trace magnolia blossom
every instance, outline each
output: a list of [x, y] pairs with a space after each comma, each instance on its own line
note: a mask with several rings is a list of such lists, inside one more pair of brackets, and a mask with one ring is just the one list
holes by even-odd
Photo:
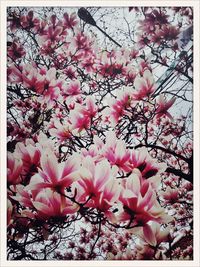
[[155, 222], [151, 222], [153, 223], [148, 223], [146, 224], [142, 227], [135, 229], [131, 229], [130, 231], [131, 233], [135, 233], [138, 237], [142, 239], [144, 243], [146, 243], [153, 247], [156, 247], [160, 245], [160, 243], [164, 242], [168, 242], [170, 237], [170, 229], [169, 227], [165, 228], [162, 228], [162, 227], [159, 223]]
[[60, 23], [56, 25], [49, 25], [49, 26], [45, 28], [44, 32], [38, 37], [38, 41], [41, 46], [44, 44], [45, 44], [46, 41], [50, 41], [52, 43], [58, 42], [61, 39], [62, 35], [67, 35], [65, 34], [67, 33], [63, 32], [63, 28], [61, 24], [60, 26]]
[[29, 88], [29, 89], [38, 93], [42, 93], [44, 89], [45, 77], [39, 73], [38, 69], [34, 67], [34, 66], [30, 64], [25, 64], [27, 65], [24, 65], [22, 73], [22, 78], [24, 87]]
[[173, 119], [171, 115], [168, 111], [169, 107], [170, 109], [171, 107], [174, 103], [176, 99], [174, 96], [171, 100], [167, 101], [166, 100], [163, 95], [160, 95], [158, 101], [158, 107], [156, 111], [156, 117], [159, 118], [164, 115], [168, 117], [169, 119]]
[[119, 195], [120, 188], [116, 179], [114, 179], [109, 163], [105, 160], [101, 161], [102, 162], [95, 163], [92, 158], [88, 156], [83, 161], [83, 166], [80, 170], [81, 179], [78, 180], [74, 185], [77, 189], [77, 197], [78, 201], [82, 203], [86, 203], [85, 206], [90, 207], [96, 208], [99, 210], [104, 212], [107, 216], [111, 218], [113, 216], [109, 209], [114, 203], [118, 199]]
[[[26, 208], [33, 208], [31, 192], [29, 191], [28, 190], [27, 186], [24, 186], [20, 184], [16, 186], [16, 194], [15, 196], [11, 196], [11, 198], [17, 201]], [[36, 194], [36, 191], [33, 191], [33, 194]]]
[[50, 128], [49, 131], [50, 135], [52, 136], [56, 136], [61, 142], [67, 140], [65, 139], [69, 139], [71, 136], [71, 125], [68, 123], [61, 124], [59, 121], [55, 121], [54, 123], [54, 127]]
[[[31, 90], [36, 92], [39, 94], [44, 94], [44, 92], [47, 97], [49, 95], [47, 94], [53, 95], [53, 93], [55, 89], [54, 88], [58, 87], [59, 89], [59, 81], [56, 80], [56, 70], [55, 68], [51, 68], [48, 70], [47, 70], [44, 68], [43, 68], [39, 70], [36, 67], [34, 63], [32, 64], [27, 64], [23, 67], [22, 76], [23, 81], [23, 85]], [[50, 92], [48, 93], [48, 89], [53, 92]]]
[[31, 29], [35, 27], [39, 22], [39, 19], [38, 18], [34, 18], [34, 13], [32, 10], [27, 13], [29, 14], [20, 17], [20, 22], [22, 27], [27, 29]]
[[69, 14], [67, 12], [63, 14], [63, 19], [64, 17], [63, 22], [63, 27], [69, 28], [73, 29], [77, 24], [78, 23], [76, 14], [75, 13]]
[[130, 156], [130, 151], [127, 149], [126, 148], [125, 142], [117, 138], [114, 132], [108, 132], [106, 136], [106, 140], [104, 148], [102, 149], [102, 153], [108, 160], [112, 166], [114, 165], [118, 167], [120, 169], [118, 170], [123, 170], [126, 172], [130, 171], [130, 166], [129, 162]]
[[[22, 205], [29, 209], [27, 209], [23, 211], [23, 215], [27, 215], [25, 216], [33, 219], [34, 217], [45, 220], [51, 217], [63, 217], [67, 215], [68, 214], [72, 214], [78, 211], [79, 207], [77, 204], [73, 203], [68, 199], [57, 192], [49, 188], [42, 188], [41, 186], [40, 190], [36, 190], [36, 188], [31, 188], [31, 186], [26, 186], [26, 187], [19, 185], [17, 188], [16, 192], [17, 192], [16, 196], [11, 196], [11, 198], [18, 202]], [[35, 209], [36, 213], [30, 212], [30, 209]]]
[[117, 93], [117, 100], [112, 100], [107, 103], [110, 105], [110, 109], [108, 109], [108, 111], [111, 116], [110, 120], [111, 120], [113, 126], [115, 126], [124, 115], [130, 115], [130, 112], [127, 111], [128, 108], [131, 107], [132, 101], [132, 96], [133, 91], [131, 88], [127, 87], [126, 87], [123, 92], [121, 92]]
[[168, 186], [164, 192], [161, 192], [161, 194], [164, 199], [166, 203], [177, 203], [180, 197], [180, 193], [178, 189], [179, 188], [172, 189], [174, 188], [169, 187]]
[[8, 82], [16, 84], [17, 83], [21, 83], [22, 81], [22, 75], [21, 70], [22, 72], [22, 67], [20, 67], [22, 66], [18, 67], [13, 63], [11, 64], [10, 65], [7, 70], [8, 78]]
[[34, 207], [37, 211], [37, 217], [41, 219], [46, 219], [52, 217], [63, 217], [69, 214], [72, 214], [78, 211], [79, 207], [77, 204], [73, 203], [65, 197], [56, 192], [51, 190], [50, 188], [45, 188], [47, 189], [42, 189], [35, 197], [32, 203]]
[[123, 206], [123, 210], [118, 217], [118, 221], [125, 221], [129, 222], [129, 226], [133, 227], [140, 226], [144, 226], [148, 221], [162, 222], [166, 223], [172, 219], [169, 215], [166, 214], [164, 209], [160, 205], [157, 200], [156, 194], [148, 180], [142, 181], [142, 182], [137, 174], [133, 173], [133, 174], [121, 182], [124, 189], [123, 189], [120, 195], [119, 199]]
[[23, 163], [21, 159], [20, 158], [16, 158], [12, 153], [8, 152], [7, 165], [7, 180], [9, 184], [11, 184], [15, 185], [20, 183], [22, 179], [21, 180], [21, 176], [23, 165]]
[[160, 182], [159, 175], [166, 170], [167, 166], [165, 163], [158, 163], [158, 161], [150, 156], [147, 149], [145, 148], [140, 148], [142, 149], [132, 151], [130, 159], [130, 162], [133, 169], [138, 169], [140, 172], [143, 179], [149, 179], [149, 180], [152, 185], [152, 186], [157, 187], [157, 186], [159, 183]]
[[152, 74], [149, 70], [145, 70], [142, 77], [136, 77], [134, 83], [134, 85], [136, 92], [133, 93], [133, 99], [138, 100], [140, 100], [145, 99], [150, 97], [155, 90], [155, 84], [154, 79]]
[[23, 163], [23, 174], [32, 173], [36, 172], [37, 171], [37, 167], [41, 164], [40, 163], [41, 152], [39, 148], [35, 146], [35, 144], [32, 140], [28, 139], [26, 140], [26, 144], [21, 143], [17, 143], [16, 145], [15, 154], [16, 157], [21, 158], [21, 159]]
[[85, 129], [85, 130], [89, 128], [93, 119], [97, 113], [97, 106], [96, 106], [94, 97], [88, 96], [85, 100], [83, 104], [84, 105], [76, 104], [74, 109], [70, 111], [69, 118], [70, 121], [72, 126], [72, 129], [76, 130], [79, 132], [80, 132]]
[[43, 188], [50, 188], [55, 191], [64, 194], [65, 189], [69, 187], [75, 180], [79, 178], [79, 171], [78, 173], [79, 164], [73, 156], [68, 158], [66, 162], [58, 163], [57, 157], [55, 155], [51, 150], [47, 149], [42, 155], [40, 161], [41, 168], [38, 173], [33, 176], [32, 177], [28, 186], [29, 189], [33, 190], [39, 190]]
[[7, 52], [9, 57], [10, 57], [14, 60], [15, 60], [24, 56], [26, 53], [23, 46], [16, 40], [12, 40], [14, 41], [10, 43], [9, 41], [10, 45], [8, 46], [8, 50]]
[[165, 242], [169, 240], [169, 236], [170, 232], [169, 231], [169, 227], [163, 230], [161, 230], [160, 224], [159, 224], [155, 222], [151, 224], [152, 225], [146, 224], [143, 228], [143, 233], [145, 241], [152, 246], [156, 247], [158, 245], [162, 242]]
[[77, 130], [78, 132], [82, 132], [81, 131], [89, 128], [91, 123], [91, 121], [90, 117], [85, 114], [86, 110], [84, 107], [78, 104], [77, 103], [75, 107], [72, 111], [71, 110], [69, 115], [71, 126], [72, 124], [72, 129]]
[[67, 85], [63, 85], [62, 87], [63, 95], [67, 96], [65, 97], [70, 96], [76, 96], [81, 94], [80, 82], [78, 80], [76, 81], [71, 82], [69, 85], [65, 86]]
[[158, 260], [159, 259], [166, 259], [166, 257], [164, 253], [166, 252], [166, 247], [159, 245], [163, 242], [168, 242], [170, 239], [170, 231], [169, 227], [162, 229], [161, 225], [160, 224], [156, 222], [152, 222], [151, 224], [147, 223], [143, 228], [134, 229], [130, 230], [131, 232], [136, 234], [140, 239], [140, 244], [136, 245], [137, 251], [137, 259], [150, 259], [154, 258]]

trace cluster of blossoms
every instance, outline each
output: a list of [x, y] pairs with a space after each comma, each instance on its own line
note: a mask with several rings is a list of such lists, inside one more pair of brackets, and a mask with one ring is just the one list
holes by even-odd
[[[142, 57], [139, 51], [131, 47], [102, 51], [94, 39], [81, 30], [76, 13], [58, 15], [45, 13], [46, 19], [41, 18], [40, 9], [23, 11], [11, 8], [8, 12], [8, 111], [8, 149], [7, 172], [8, 198], [8, 259], [56, 259], [69, 260], [98, 259], [127, 260], [187, 258], [191, 250], [189, 244], [180, 255], [176, 240], [179, 236], [180, 229], [184, 229], [184, 237], [192, 236], [192, 182], [191, 174], [192, 141], [183, 141], [182, 136], [186, 135], [186, 129], [181, 117], [174, 118], [171, 111], [178, 97], [166, 95], [164, 92], [156, 96], [157, 87], [150, 61]], [[147, 42], [155, 42], [156, 34], [160, 36], [159, 44], [176, 40], [179, 30], [171, 25], [166, 14], [155, 8], [150, 14], [147, 9], [145, 19], [139, 23], [138, 29], [152, 38]], [[35, 248], [34, 243], [42, 248], [40, 252]]]

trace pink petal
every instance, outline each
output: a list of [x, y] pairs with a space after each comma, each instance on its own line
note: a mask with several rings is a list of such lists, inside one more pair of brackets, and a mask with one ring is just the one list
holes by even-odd
[[52, 183], [57, 183], [57, 182], [59, 178], [58, 164], [56, 156], [54, 155], [52, 151], [48, 150], [47, 152], [46, 150], [46, 154], [42, 155], [41, 160], [41, 166], [46, 175], [49, 177]]
[[152, 230], [150, 226], [151, 225], [146, 224], [143, 228], [143, 231], [146, 242], [155, 247], [157, 243], [155, 236], [155, 234]]

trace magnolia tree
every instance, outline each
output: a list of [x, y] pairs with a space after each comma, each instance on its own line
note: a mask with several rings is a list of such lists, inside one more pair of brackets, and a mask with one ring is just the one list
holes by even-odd
[[190, 7], [84, 8], [57, 8], [44, 8], [10, 7], [7, 11], [8, 22], [7, 27], [7, 158], [8, 217], [7, 222], [7, 256], [9, 260], [170, 260], [193, 259], [193, 242], [192, 154], [193, 150], [192, 139], [192, 11]]

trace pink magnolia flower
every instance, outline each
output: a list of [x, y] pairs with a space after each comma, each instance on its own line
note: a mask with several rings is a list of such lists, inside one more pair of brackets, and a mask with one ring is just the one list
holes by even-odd
[[126, 87], [123, 92], [119, 92], [117, 95], [117, 100], [115, 100], [110, 103], [109, 103], [111, 107], [110, 108], [110, 113], [111, 117], [110, 119], [114, 127], [118, 122], [119, 122], [120, 118], [124, 116], [125, 115], [129, 115], [129, 113], [126, 109], [130, 107], [132, 102], [132, 96], [131, 98], [132, 93], [132, 89], [128, 87]]
[[69, 15], [68, 13], [64, 13], [63, 18], [64, 16], [63, 25], [64, 27], [69, 28], [73, 28], [78, 24], [77, 17], [75, 13], [73, 13]]
[[24, 28], [29, 29], [31, 29], [35, 27], [35, 24], [36, 26], [39, 22], [39, 19], [38, 18], [34, 18], [34, 14], [32, 10], [30, 11], [29, 11], [27, 15], [24, 15], [20, 17], [21, 26]]
[[136, 92], [133, 93], [133, 99], [138, 100], [142, 100], [146, 98], [149, 98], [151, 95], [155, 90], [155, 84], [154, 79], [152, 74], [149, 70], [145, 70], [143, 74], [143, 77], [136, 77], [134, 83], [134, 85]]
[[68, 78], [72, 80], [76, 78], [77, 77], [76, 73], [76, 69], [74, 67], [70, 66], [68, 67], [63, 71]]
[[96, 135], [94, 135], [93, 140], [94, 144], [90, 145], [88, 149], [84, 148], [81, 149], [81, 153], [82, 159], [88, 156], [90, 156], [93, 160], [96, 163], [101, 161], [105, 158], [102, 152], [102, 148], [104, 147], [104, 144], [102, 140]]
[[33, 91], [39, 94], [41, 94], [46, 101], [57, 99], [58, 95], [60, 91], [61, 81], [56, 79], [56, 70], [55, 68], [51, 68], [48, 70], [44, 68], [38, 69], [34, 62], [32, 64], [28, 64], [24, 65], [22, 73], [23, 85]]
[[73, 156], [69, 157], [66, 162], [64, 162], [58, 163], [57, 157], [55, 155], [51, 150], [47, 149], [46, 150], [42, 155], [40, 161], [41, 168], [38, 173], [33, 176], [32, 177], [28, 186], [28, 189], [35, 190], [39, 190], [43, 188], [50, 188], [53, 190], [61, 193], [64, 194], [66, 188], [67, 188], [76, 180], [80, 177], [78, 172], [79, 164]]
[[[142, 148], [137, 151], [132, 151], [130, 161], [131, 164], [133, 169], [137, 168], [140, 172], [143, 179], [149, 179], [152, 181], [156, 182], [158, 175], [166, 170], [167, 166], [165, 163], [158, 163], [158, 161], [150, 156], [147, 149], [146, 148]], [[154, 181], [153, 177], [157, 176], [155, 177], [157, 177], [155, 181]], [[157, 180], [160, 181], [160, 179]]]
[[57, 21], [56, 15], [52, 15], [50, 19], [51, 21], [51, 25], [46, 26], [42, 34], [38, 37], [38, 41], [41, 46], [47, 41], [49, 41], [53, 44], [60, 41], [62, 39], [63, 35], [66, 35], [66, 31], [63, 28], [62, 23], [61, 21]]
[[[40, 190], [32, 189], [28, 186], [25, 187], [21, 185], [18, 185], [16, 191], [16, 196], [12, 196], [11, 198], [20, 203], [23, 207], [27, 208], [25, 214], [26, 212], [26, 217], [30, 218], [37, 217], [37, 218], [45, 220], [51, 217], [63, 217], [68, 214], [72, 214], [76, 212], [79, 208], [79, 206], [73, 203], [68, 199], [64, 196], [61, 195], [53, 190], [49, 188], [40, 188]], [[35, 209], [37, 213], [34, 213], [30, 214], [30, 209]]]
[[78, 180], [74, 185], [75, 188], [77, 188], [78, 195], [77, 196], [78, 201], [82, 203], [86, 203], [85, 206], [89, 207], [96, 208], [104, 213], [112, 219], [113, 215], [109, 209], [114, 203], [118, 198], [120, 189], [116, 179], [114, 179], [109, 163], [105, 160], [102, 161], [95, 164], [94, 160], [89, 156], [83, 160], [83, 166], [80, 170], [81, 179]]
[[39, 73], [37, 68], [31, 64], [27, 64], [23, 66], [22, 77], [24, 87], [26, 87], [33, 91], [37, 92], [38, 93], [42, 93], [44, 89], [45, 77], [43, 76]]
[[76, 96], [81, 94], [80, 83], [77, 79], [76, 81], [71, 82], [70, 84], [66, 86], [64, 85], [63, 84], [62, 89], [63, 95], [70, 96]]
[[162, 36], [165, 41], [174, 40], [176, 40], [177, 39], [180, 32], [179, 28], [176, 27], [172, 25], [162, 25], [161, 29], [159, 34]]
[[[91, 118], [85, 114], [86, 110], [82, 105], [76, 104], [74, 109], [70, 111], [69, 115], [69, 119], [73, 130], [77, 130], [79, 133], [83, 130], [85, 130], [89, 128], [91, 124]], [[75, 135], [75, 132], [74, 133]]]
[[122, 185], [124, 189], [121, 193], [119, 199], [123, 205], [123, 209], [119, 215], [118, 220], [120, 222], [125, 222], [125, 221], [129, 222], [129, 226], [134, 227], [139, 226], [143, 226], [150, 221], [154, 221], [159, 223], [164, 222], [166, 223], [172, 219], [169, 215], [166, 214], [164, 209], [160, 205], [157, 200], [155, 191], [152, 187], [148, 180], [142, 181], [138, 175], [133, 173], [132, 175], [122, 181]]
[[97, 110], [98, 110], [97, 106], [95, 102], [95, 98], [92, 96], [87, 96], [85, 100], [86, 109], [84, 113], [92, 119], [97, 114]]
[[91, 73], [95, 72], [94, 62], [94, 58], [93, 57], [89, 57], [85, 59], [82, 59], [84, 60], [80, 62], [80, 67], [86, 71], [86, 73]]
[[159, 99], [158, 100], [158, 107], [156, 111], [156, 117], [159, 118], [164, 115], [168, 117], [169, 119], [173, 119], [171, 115], [168, 111], [168, 110], [174, 103], [176, 99], [174, 96], [171, 100], [167, 101], [166, 100], [163, 95], [160, 95]]
[[163, 192], [161, 192], [161, 194], [164, 199], [166, 203], [177, 203], [180, 197], [180, 194], [178, 188], [172, 189], [171, 187], [167, 187], [167, 189]]
[[41, 152], [39, 148], [35, 146], [35, 143], [30, 141], [27, 139], [26, 144], [21, 143], [17, 143], [16, 146], [15, 152], [15, 156], [21, 159], [23, 163], [23, 169], [22, 174], [25, 175], [29, 173], [33, 174], [34, 173], [37, 171], [37, 167], [41, 164], [40, 163]]
[[23, 163], [21, 159], [16, 157], [15, 156], [13, 153], [8, 152], [7, 165], [7, 178], [8, 184], [10, 184], [14, 185], [18, 184], [22, 181], [21, 176], [23, 167]]
[[87, 49], [87, 48], [89, 44], [89, 39], [83, 32], [79, 31], [77, 31], [75, 36], [70, 40], [72, 41], [71, 46], [74, 46], [75, 51], [76, 49], [81, 50]]
[[65, 123], [61, 124], [59, 121], [55, 121], [54, 123], [54, 127], [50, 128], [49, 131], [50, 135], [54, 137], [55, 135], [61, 142], [66, 140], [67, 139], [71, 138], [72, 135], [71, 130], [71, 125], [69, 123]]
[[28, 191], [26, 186], [24, 186], [20, 184], [16, 186], [16, 194], [15, 196], [11, 196], [11, 198], [17, 201], [24, 207], [29, 208], [33, 208], [31, 192]]
[[[26, 53], [23, 46], [16, 40], [13, 40], [13, 42], [8, 42], [7, 43], [8, 48], [7, 50], [8, 56], [12, 58], [14, 60], [15, 60], [24, 56]], [[9, 46], [8, 44], [9, 43]]]
[[[156, 222], [152, 222], [151, 224], [147, 223], [145, 226], [140, 228], [141, 229], [136, 229], [135, 233], [136, 233], [137, 236], [141, 238], [152, 247], [156, 247], [160, 245], [160, 243], [165, 242], [167, 242], [169, 239], [170, 231], [169, 227], [162, 229], [161, 225], [160, 224]], [[132, 232], [131, 230], [132, 234], [134, 232], [134, 228]]]
[[145, 15], [145, 19], [139, 21], [140, 24], [139, 29], [143, 32], [147, 33], [147, 35], [154, 32], [156, 26], [165, 25], [168, 23], [168, 15], [167, 15], [163, 12], [159, 12], [159, 11], [155, 9], [149, 13], [146, 13]]
[[131, 170], [130, 167], [129, 158], [130, 160], [130, 151], [127, 149], [126, 148], [125, 142], [117, 138], [114, 132], [108, 132], [106, 136], [106, 140], [105, 145], [102, 150], [102, 153], [105, 158], [110, 162], [111, 166], [115, 165], [116, 166], [121, 170], [128, 172]]
[[154, 246], [154, 247], [158, 245], [162, 242], [165, 242], [169, 240], [169, 236], [170, 232], [169, 233], [169, 228], [167, 228], [163, 230], [161, 230], [160, 224], [156, 223], [152, 223], [151, 226], [148, 224], [145, 225], [145, 227], [143, 227], [143, 232], [145, 240], [148, 243], [152, 246]]
[[97, 107], [95, 103], [95, 99], [91, 96], [88, 96], [85, 100], [83, 104], [81, 105], [77, 103], [74, 109], [70, 111], [69, 118], [70, 121], [72, 125], [72, 129], [76, 130], [79, 132], [81, 132], [84, 128], [85, 130], [88, 129], [90, 127], [92, 120], [95, 116], [97, 113]]
[[71, 202], [70, 200], [56, 192], [51, 190], [50, 188], [45, 188], [47, 189], [43, 189], [39, 192], [37, 194], [32, 202], [32, 203], [34, 207], [37, 211], [37, 215], [36, 216], [41, 219], [45, 219], [45, 220], [52, 217], [64, 217], [69, 214], [73, 214], [77, 212], [79, 210], [79, 206], [76, 204]]
[[7, 76], [8, 82], [15, 83], [21, 83], [22, 81], [22, 67], [20, 66], [18, 67], [17, 68], [13, 62], [8, 68], [7, 71]]
[[135, 82], [134, 81], [136, 77], [136, 73], [133, 69], [132, 66], [128, 65], [129, 66], [124, 67], [124, 70], [126, 79], [126, 83], [127, 85], [131, 83], [131, 84]]
[[11, 15], [7, 17], [8, 24], [12, 32], [15, 32], [15, 30], [21, 27], [20, 14], [16, 14], [18, 13], [15, 11], [9, 14]]

